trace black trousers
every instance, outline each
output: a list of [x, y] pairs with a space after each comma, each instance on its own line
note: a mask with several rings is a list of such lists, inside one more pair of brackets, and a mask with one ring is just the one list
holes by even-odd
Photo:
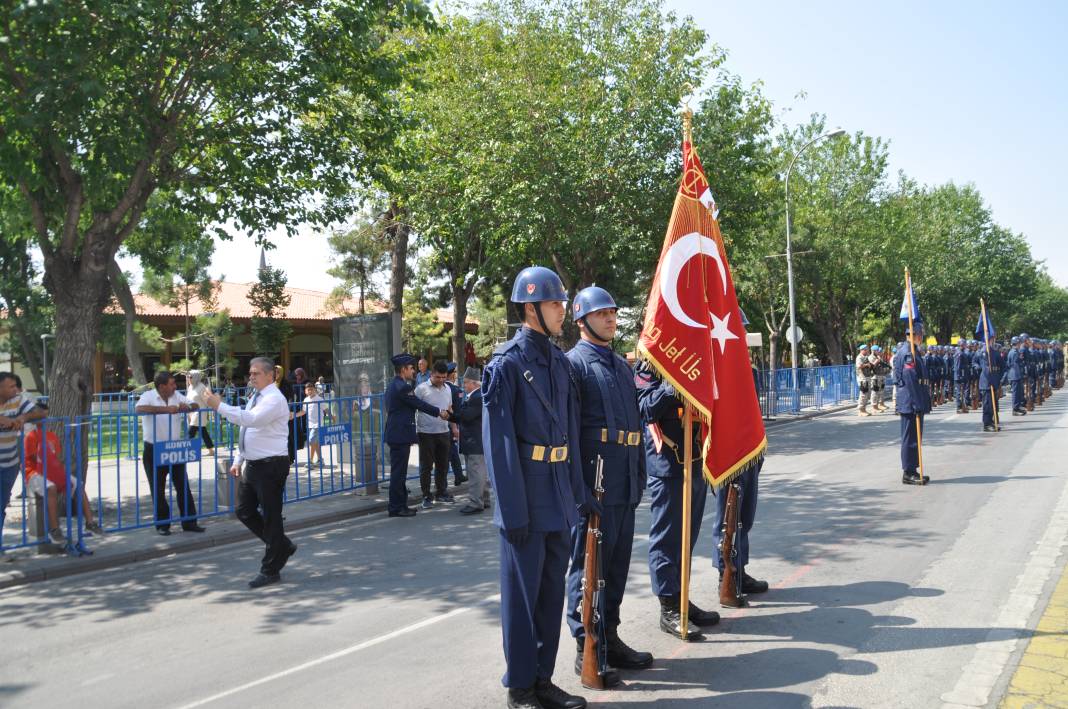
[[292, 543], [284, 534], [282, 518], [283, 496], [290, 463], [287, 455], [247, 461], [239, 484], [236, 516], [254, 534], [265, 542], [266, 548], [261, 564], [261, 573], [270, 575], [279, 573], [287, 560]]
[[167, 480], [168, 474], [174, 488], [177, 506], [183, 519], [182, 528], [189, 528], [196, 525], [196, 506], [188, 482], [185, 464], [154, 467], [153, 462], [153, 443], [144, 442], [142, 460], [154, 505], [154, 518], [158, 529], [169, 529], [171, 522], [171, 509], [168, 501]]
[[424, 433], [419, 433], [420, 482], [423, 498], [431, 496], [430, 474], [433, 467], [436, 494], [441, 495], [447, 493], [447, 475], [451, 446], [451, 437], [449, 433], [434, 434]]

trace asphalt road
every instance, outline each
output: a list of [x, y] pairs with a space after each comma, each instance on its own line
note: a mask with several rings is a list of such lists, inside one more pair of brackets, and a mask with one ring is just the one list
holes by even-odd
[[[926, 470], [935, 481], [925, 489], [900, 485], [897, 417], [885, 414], [865, 419], [846, 413], [770, 428], [750, 570], [773, 585], [750, 609], [724, 612], [724, 621], [699, 643], [684, 644], [658, 631], [646, 564], [647, 507], [641, 508], [621, 635], [635, 648], [652, 651], [658, 660], [650, 671], [624, 673], [625, 687], [607, 693], [582, 692], [594, 702], [620, 707], [932, 707], [955, 701], [981, 706], [998, 698], [1019, 647], [1064, 563], [1061, 553], [1068, 525], [1067, 392], [1062, 391], [1032, 416], [1007, 418], [1001, 434], [982, 434], [979, 414], [935, 413], [924, 436]], [[253, 593], [244, 584], [255, 572], [261, 547], [251, 542], [0, 592], [0, 706], [165, 707], [499, 707], [504, 705], [497, 571], [497, 535], [489, 516], [461, 517], [451, 505], [409, 519], [365, 518], [295, 534], [300, 549], [278, 585]], [[716, 608], [710, 532], [706, 525], [693, 567], [693, 598], [701, 607]], [[555, 680], [570, 691], [580, 692], [565, 628]]]

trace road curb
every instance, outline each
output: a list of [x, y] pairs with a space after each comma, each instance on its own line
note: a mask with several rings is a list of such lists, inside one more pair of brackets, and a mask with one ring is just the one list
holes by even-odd
[[[85, 574], [177, 554], [224, 546], [252, 540], [248, 531], [242, 528], [224, 530], [214, 534], [210, 532], [204, 537], [167, 545], [159, 544], [148, 548], [112, 553], [107, 555], [72, 558], [69, 562], [50, 568], [40, 568], [0, 570], [0, 589], [16, 587], [38, 582]], [[286, 531], [295, 531], [382, 512], [388, 510], [388, 502], [383, 501], [343, 510], [336, 510], [287, 522]]]
[[831, 408], [827, 408], [781, 419], [765, 420], [765, 429], [779, 427], [791, 423], [804, 420], [808, 420], [852, 409], [856, 406], [854, 403], [848, 403]]

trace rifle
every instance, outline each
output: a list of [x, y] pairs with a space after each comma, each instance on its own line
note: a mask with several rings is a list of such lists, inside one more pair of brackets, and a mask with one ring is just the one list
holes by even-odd
[[739, 510], [741, 494], [740, 483], [736, 480], [728, 484], [727, 499], [720, 548], [720, 557], [724, 564], [724, 568], [720, 583], [720, 602], [723, 607], [742, 608], [748, 606], [748, 601], [742, 593], [742, 579], [740, 570], [737, 566], [738, 554], [735, 542], [736, 535], [741, 526]]
[[[585, 632], [581, 682], [587, 689], [604, 690], [604, 675], [607, 670], [607, 650], [604, 640], [603, 598], [605, 585], [602, 573], [602, 533], [600, 529], [600, 515], [592, 511], [588, 516], [585, 553], [584, 574], [581, 584], [582, 601], [581, 606], [582, 623]], [[599, 503], [603, 498], [603, 458], [598, 454], [594, 486], [594, 497]]]
[[1034, 405], [1034, 393], [1031, 385], [1030, 378], [1025, 376], [1024, 382], [1025, 398], [1025, 407], [1028, 412], [1033, 411]]
[[980, 398], [978, 382], [977, 380], [973, 380], [971, 386], [971, 410], [978, 410], [980, 407]]

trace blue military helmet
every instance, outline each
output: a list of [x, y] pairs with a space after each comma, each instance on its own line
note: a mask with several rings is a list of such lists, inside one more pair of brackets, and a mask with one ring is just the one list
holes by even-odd
[[611, 295], [604, 289], [597, 286], [591, 286], [582, 290], [576, 295], [573, 306], [573, 315], [576, 322], [596, 311], [608, 309], [617, 309], [617, 305]]
[[1030, 339], [1030, 336], [1026, 333], [1022, 333], [1019, 335], [1020, 341]]
[[870, 346], [866, 343], [859, 343], [857, 347], [858, 351], [864, 350], [866, 349], [870, 349]]
[[553, 270], [539, 266], [533, 266], [524, 269], [517, 276], [514, 283], [510, 300], [514, 303], [536, 303], [548, 301], [568, 301], [567, 293], [559, 276]]
[[1019, 344], [1020, 340], [1021, 339], [1017, 336], [1013, 336], [1010, 341], [1010, 345], [1015, 345]]
[[882, 350], [881, 346], [877, 345], [873, 345], [871, 348], [873, 352], [881, 352]]

